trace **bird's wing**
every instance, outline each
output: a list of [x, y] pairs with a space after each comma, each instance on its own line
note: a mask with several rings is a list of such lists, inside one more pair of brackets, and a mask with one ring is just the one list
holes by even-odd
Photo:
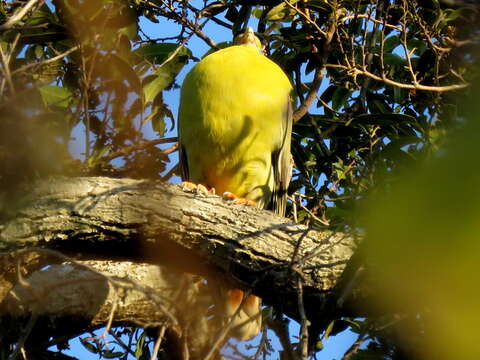
[[292, 108], [290, 98], [286, 99], [285, 114], [282, 123], [282, 133], [283, 137], [279, 147], [272, 155], [272, 162], [274, 177], [274, 185], [272, 197], [272, 209], [277, 215], [285, 216], [287, 197], [287, 192], [292, 174], [293, 162], [290, 149], [291, 147], [292, 119]]
[[179, 149], [179, 159], [180, 174], [183, 182], [189, 180], [189, 174], [188, 163], [185, 149], [183, 145], [180, 140], [181, 139], [181, 135], [179, 133], [178, 139], [179, 137], [178, 151]]

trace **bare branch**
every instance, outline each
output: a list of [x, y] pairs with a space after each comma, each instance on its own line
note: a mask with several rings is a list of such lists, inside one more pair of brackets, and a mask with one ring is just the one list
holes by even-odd
[[7, 20], [4, 24], [0, 25], [0, 31], [9, 29], [17, 23], [21, 21], [26, 14], [35, 6], [38, 5], [36, 4], [40, 5], [45, 1], [43, 0], [30, 0], [25, 6], [14, 15]]
[[12, 74], [20, 73], [30, 69], [33, 68], [44, 66], [51, 63], [61, 59], [67, 56], [81, 47], [77, 46], [74, 46], [65, 52], [53, 57], [40, 62], [27, 64], [13, 71]]
[[415, 83], [401, 83], [390, 79], [385, 76], [383, 77], [379, 76], [368, 71], [337, 64], [327, 64], [324, 66], [331, 68], [337, 68], [346, 70], [349, 75], [354, 77], [359, 75], [363, 75], [371, 78], [378, 81], [381, 81], [387, 84], [401, 88], [408, 89], [413, 89], [426, 91], [439, 92], [443, 92], [452, 91], [456, 90], [463, 89], [469, 86], [469, 83], [447, 85], [445, 86], [434, 86], [424, 85], [417, 82]]

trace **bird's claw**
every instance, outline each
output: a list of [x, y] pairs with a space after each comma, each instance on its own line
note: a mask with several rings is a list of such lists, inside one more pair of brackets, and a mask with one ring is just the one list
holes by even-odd
[[197, 184], [189, 181], [183, 181], [181, 185], [182, 189], [186, 191], [189, 191], [205, 195], [208, 195], [215, 194], [215, 188], [213, 188], [207, 189], [207, 187], [201, 184]]
[[255, 206], [258, 204], [254, 201], [249, 199], [243, 198], [241, 198], [230, 192], [224, 192], [222, 196], [224, 198], [223, 199], [232, 201], [235, 204], [241, 204], [249, 206]]

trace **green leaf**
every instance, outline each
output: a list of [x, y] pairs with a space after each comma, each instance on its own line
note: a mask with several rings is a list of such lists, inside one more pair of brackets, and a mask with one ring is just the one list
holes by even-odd
[[322, 338], [323, 342], [327, 341], [329, 337], [335, 323], [335, 320], [334, 320], [330, 322]]
[[[143, 90], [144, 99], [146, 104], [154, 100], [156, 96], [170, 84], [173, 78], [169, 72], [157, 71], [156, 74], [151, 81], [144, 85]], [[153, 77], [149, 77], [149, 79], [151, 78]]]
[[211, 54], [221, 49], [228, 47], [232, 45], [232, 42], [230, 41], [224, 41], [226, 42], [221, 42], [217, 43], [217, 49], [213, 48], [209, 49], [202, 57], [202, 59]]
[[426, 42], [423, 41], [418, 39], [412, 38], [414, 39], [410, 39], [407, 44], [407, 48], [410, 50], [415, 49], [414, 55], [415, 54], [416, 56], [420, 56], [427, 50], [427, 46]]
[[141, 360], [151, 360], [150, 348], [149, 350], [148, 346], [144, 346], [143, 352], [140, 358], [138, 359]]
[[91, 167], [97, 164], [98, 161], [106, 154], [111, 150], [112, 146], [110, 145], [105, 145], [95, 150], [87, 160], [87, 164], [90, 168]]
[[72, 99], [72, 92], [64, 87], [50, 85], [46, 85], [38, 88], [43, 101], [47, 105], [52, 105], [64, 108], [68, 107], [69, 104]]
[[334, 94], [337, 88], [337, 86], [333, 85], [331, 85], [324, 91], [320, 97], [324, 102], [328, 103], [331, 101]]
[[[134, 51], [135, 54], [137, 54], [151, 62], [159, 65], [164, 63], [177, 49], [179, 45], [175, 43], [162, 43], [160, 44], [144, 44]], [[180, 57], [184, 56], [191, 57], [191, 51], [182, 45], [182, 49], [179, 49], [176, 56]]]
[[343, 87], [338, 87], [335, 91], [332, 98], [332, 107], [334, 110], [338, 110], [347, 103], [348, 98], [349, 99], [350, 95], [350, 91], [347, 89]]
[[236, 7], [234, 6], [230, 6], [227, 11], [225, 15], [225, 18], [231, 22], [234, 23], [238, 17], [239, 13]]
[[44, 47], [41, 45], [36, 45], [34, 48], [34, 52], [36, 57], [39, 58], [41, 58], [44, 54]]
[[389, 53], [393, 51], [399, 44], [400, 46], [400, 40], [398, 36], [396, 35], [388, 37], [384, 41], [384, 53]]
[[42, 5], [39, 9], [35, 11], [27, 18], [26, 25], [30, 26], [34, 26], [47, 23], [48, 24], [56, 21], [55, 16], [47, 5]]
[[111, 350], [107, 350], [103, 352], [102, 353], [102, 357], [110, 359], [123, 357], [122, 356], [126, 353], [122, 352], [115, 352]]
[[[283, 2], [271, 9], [267, 14], [265, 18], [268, 21], [284, 21], [288, 18], [292, 17], [293, 16], [297, 13], [297, 11], [288, 6], [285, 2]], [[299, 1], [300, 0], [285, 0], [288, 1], [292, 5]]]
[[211, 17], [219, 14], [223, 12], [228, 6], [226, 2], [220, 1], [214, 1], [204, 8], [200, 13], [202, 17]]
[[264, 10], [263, 9], [255, 8], [252, 12], [252, 16], [258, 19], [260, 19], [263, 14]]
[[408, 137], [404, 137], [392, 140], [391, 142], [387, 144], [381, 152], [381, 155], [385, 158], [389, 158], [395, 160], [405, 156], [406, 152], [402, 148], [406, 147], [405, 146], [418, 143], [422, 141], [419, 137], [409, 136]]
[[127, 26], [123, 27], [118, 30], [118, 33], [121, 34], [125, 35], [129, 40], [133, 40], [137, 37], [138, 31], [138, 26], [136, 22], [133, 22]]
[[251, 6], [245, 4], [241, 6], [236, 19], [233, 23], [232, 32], [236, 35], [242, 30], [244, 25], [247, 22], [250, 15]]
[[95, 353], [93, 354], [97, 354], [99, 353], [99, 349], [94, 345], [90, 343], [86, 340], [82, 338], [80, 338], [80, 341], [83, 346], [90, 352]]
[[143, 90], [145, 102], [146, 104], [154, 100], [159, 93], [171, 84], [176, 76], [181, 70], [188, 60], [191, 54], [190, 50], [182, 46], [176, 53], [174, 49], [163, 62], [161, 66], [156, 70], [153, 76], [148, 77], [149, 82], [144, 85]]
[[460, 16], [461, 16], [464, 9], [461, 8], [456, 10], [450, 9], [446, 9], [444, 12], [445, 16], [445, 20], [446, 22], [450, 22], [456, 19]]
[[403, 89], [396, 86], [393, 86], [394, 100], [397, 103], [401, 103], [406, 97], [406, 93]]
[[145, 332], [143, 332], [140, 336], [137, 342], [135, 352], [135, 356], [137, 359], [141, 358], [141, 357], [143, 353], [143, 347], [145, 339]]
[[311, 8], [315, 10], [321, 9], [319, 10], [330, 10], [332, 9], [332, 5], [331, 5], [325, 0], [310, 0], [306, 2], [308, 8]]
[[164, 136], [165, 132], [166, 124], [164, 118], [160, 116], [155, 116], [152, 120], [152, 126], [153, 130], [157, 132], [160, 136]]
[[384, 54], [384, 62], [385, 64], [397, 67], [402, 67], [406, 65], [407, 64], [406, 60], [402, 57], [396, 54], [390, 53], [386, 53], [388, 54]]
[[363, 114], [356, 117], [349, 121], [346, 125], [354, 125], [358, 123], [365, 125], [395, 125], [402, 122], [407, 123], [416, 123], [416, 118], [410, 115], [390, 113], [386, 113], [384, 114]]
[[20, 41], [24, 44], [43, 44], [52, 42], [52, 43], [60, 41], [68, 38], [67, 32], [62, 29], [57, 31], [52, 29], [53, 30], [41, 30], [33, 29], [31, 30], [27, 30], [23, 33]]
[[124, 79], [128, 81], [129, 85], [136, 91], [142, 88], [140, 80], [137, 75], [132, 66], [126, 61], [121, 57], [115, 54], [111, 54], [104, 59], [103, 66], [99, 67], [100, 71], [106, 69], [110, 78], [116, 80], [120, 79]]

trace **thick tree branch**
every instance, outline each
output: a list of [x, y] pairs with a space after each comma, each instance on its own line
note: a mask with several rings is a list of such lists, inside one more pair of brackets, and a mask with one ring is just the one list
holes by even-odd
[[[25, 278], [34, 270], [46, 264], [63, 263], [65, 259], [45, 255], [41, 261], [35, 255], [19, 261], [18, 249], [36, 247], [59, 250], [82, 259], [108, 259], [102, 266], [110, 267], [104, 273], [112, 272], [124, 260], [164, 265], [171, 269], [191, 272], [214, 278], [222, 277], [235, 286], [252, 287], [254, 293], [262, 297], [265, 303], [278, 306], [286, 313], [298, 319], [296, 274], [293, 269], [301, 269], [302, 273], [305, 309], [309, 320], [318, 317], [330, 318], [346, 310], [327, 308], [335, 303], [336, 285], [355, 247], [352, 239], [345, 235], [316, 231], [290, 222], [267, 211], [226, 202], [219, 197], [185, 192], [178, 186], [163, 183], [126, 179], [96, 178], [65, 178], [40, 184], [22, 203], [17, 212], [0, 227], [0, 249], [3, 253], [0, 280], [0, 299], [4, 299], [13, 286], [22, 286], [17, 269], [21, 269]], [[124, 321], [143, 318], [137, 314], [125, 312], [120, 317]], [[104, 320], [107, 310], [99, 306], [100, 318]], [[0, 314], [6, 312], [0, 305]], [[146, 286], [154, 287], [151, 281]], [[106, 294], [103, 300], [111, 298]], [[96, 319], [99, 315], [91, 314]]]

